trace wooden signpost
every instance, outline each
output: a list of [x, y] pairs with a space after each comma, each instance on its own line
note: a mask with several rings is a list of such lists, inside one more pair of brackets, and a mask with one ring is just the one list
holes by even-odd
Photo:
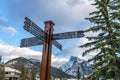
[[28, 18], [26, 17], [25, 16], [24, 29], [27, 31], [35, 36], [36, 37], [26, 38], [21, 40], [21, 44], [20, 47], [27, 47], [41, 45], [43, 44], [43, 48], [42, 61], [41, 71], [40, 76], [40, 80], [50, 80], [50, 76], [51, 60], [52, 48], [52, 44], [58, 48], [58, 49], [62, 50], [62, 45], [55, 40], [67, 39], [74, 38], [79, 38], [84, 37], [84, 31], [80, 30], [82, 31], [77, 31], [69, 32], [61, 33], [53, 34], [54, 29], [54, 25], [55, 25], [53, 21], [49, 20], [50, 21], [46, 21], [44, 22], [45, 26], [45, 31], [43, 30]]

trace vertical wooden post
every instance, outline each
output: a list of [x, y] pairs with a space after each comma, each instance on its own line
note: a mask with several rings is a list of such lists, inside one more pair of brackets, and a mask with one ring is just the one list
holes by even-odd
[[40, 76], [40, 80], [50, 80], [50, 75], [51, 65], [51, 61], [52, 47], [52, 39], [53, 29], [54, 31], [53, 26], [55, 25], [53, 21], [49, 20], [51, 21], [47, 21], [43, 22], [45, 23], [45, 28], [46, 36], [45, 41], [43, 47], [42, 61], [41, 70]]

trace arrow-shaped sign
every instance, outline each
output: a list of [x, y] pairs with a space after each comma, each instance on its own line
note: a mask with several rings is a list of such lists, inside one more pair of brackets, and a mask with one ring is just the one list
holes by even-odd
[[63, 33], [53, 34], [53, 40], [57, 40], [66, 39], [77, 38], [84, 37], [84, 33], [83, 35], [84, 31], [80, 30], [82, 31], [78, 31], [68, 32]]
[[33, 46], [42, 45], [43, 43], [44, 42], [36, 37], [32, 37], [30, 38], [26, 38], [21, 40], [21, 44], [20, 47], [28, 47]]
[[[40, 39], [36, 37], [32, 37], [30, 38], [26, 38], [21, 40], [21, 44], [20, 47], [28, 47], [42, 45], [43, 43], [44, 42]], [[61, 45], [56, 41], [54, 40], [53, 39], [52, 44], [61, 50], [62, 50], [62, 45]]]

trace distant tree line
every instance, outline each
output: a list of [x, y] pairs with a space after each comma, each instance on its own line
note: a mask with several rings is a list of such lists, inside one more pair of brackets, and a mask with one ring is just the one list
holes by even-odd
[[28, 71], [26, 67], [24, 66], [26, 65], [22, 65], [20, 72], [21, 70], [20, 79], [21, 80], [36, 80], [36, 76], [35, 72], [31, 70], [32, 71]]

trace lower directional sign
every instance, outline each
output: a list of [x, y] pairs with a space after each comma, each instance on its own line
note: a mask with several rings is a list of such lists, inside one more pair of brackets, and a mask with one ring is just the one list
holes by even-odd
[[84, 33], [83, 35], [84, 31], [74, 31], [72, 32], [67, 32], [63, 33], [53, 34], [53, 40], [68, 39], [73, 38], [77, 38], [84, 37]]
[[[21, 40], [21, 44], [20, 47], [28, 47], [33, 46], [42, 45], [43, 43], [44, 42], [40, 39], [36, 37], [32, 37], [30, 38], [26, 38]], [[62, 45], [57, 42], [58, 41], [53, 40], [52, 43], [52, 44], [58, 48], [58, 49], [62, 50]]]
[[26, 38], [21, 40], [21, 44], [20, 47], [28, 47], [33, 46], [42, 45], [43, 43], [44, 42], [36, 37], [32, 37], [30, 38]]

